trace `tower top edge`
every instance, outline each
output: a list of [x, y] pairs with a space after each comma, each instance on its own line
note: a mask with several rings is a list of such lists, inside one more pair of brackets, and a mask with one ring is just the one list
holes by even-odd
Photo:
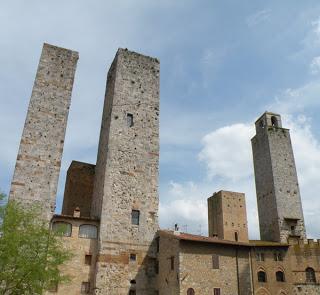
[[282, 116], [278, 113], [267, 111], [266, 111], [256, 119], [255, 123], [256, 123], [263, 117], [267, 115], [272, 116], [276, 116], [280, 117]]
[[138, 57], [142, 57], [150, 60], [157, 63], [161, 63], [160, 62], [158, 58], [146, 55], [144, 55], [144, 54], [129, 50], [130, 49], [124, 48], [118, 48], [117, 53], [116, 55], [118, 56], [119, 55], [126, 54], [130, 55], [134, 55]]
[[70, 52], [74, 55], [78, 57], [79, 57], [79, 52], [76, 51], [71, 49], [61, 47], [47, 43], [43, 43], [43, 48], [51, 48], [55, 50], [62, 51]]

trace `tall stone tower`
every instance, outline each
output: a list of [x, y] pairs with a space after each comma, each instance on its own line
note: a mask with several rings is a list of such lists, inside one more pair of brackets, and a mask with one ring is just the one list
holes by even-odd
[[291, 142], [289, 130], [282, 127], [281, 119], [280, 115], [268, 112], [266, 112], [255, 122], [256, 130], [256, 134], [252, 139], [252, 145], [254, 164], [255, 178], [257, 197], [259, 218], [261, 239], [270, 241], [287, 242], [287, 237], [292, 236], [302, 238], [306, 237], [302, 207], [295, 163]]
[[60, 170], [62, 153], [63, 149], [68, 115], [74, 78], [79, 53], [47, 44], [44, 44], [33, 88], [23, 132], [21, 140], [9, 196], [10, 200], [15, 200], [26, 206], [30, 204], [38, 204], [41, 208], [44, 218], [50, 220], [55, 209], [55, 203], [58, 179]]
[[156, 261], [155, 256], [156, 248], [154, 244], [154, 236], [158, 228], [158, 175], [159, 153], [159, 63], [157, 59], [145, 56], [123, 49], [119, 49], [108, 73], [107, 84], [99, 144], [92, 205], [91, 216], [100, 218], [99, 253], [97, 264], [96, 284], [95, 289], [96, 294], [122, 295], [135, 294], [154, 294]]
[[208, 204], [208, 226], [209, 236], [232, 241], [248, 242], [248, 232], [247, 219], [245, 199], [245, 194], [236, 192], [224, 191], [219, 191], [212, 196], [207, 200]]

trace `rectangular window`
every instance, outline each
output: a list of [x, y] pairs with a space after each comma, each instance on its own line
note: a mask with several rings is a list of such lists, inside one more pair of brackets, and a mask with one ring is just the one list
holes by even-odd
[[139, 225], [140, 213], [140, 211], [138, 210], [132, 210], [131, 217], [131, 221], [133, 225]]
[[274, 252], [274, 260], [277, 261], [283, 261], [283, 257], [281, 252]]
[[136, 295], [136, 291], [134, 290], [130, 290], [129, 293], [129, 295]]
[[134, 125], [133, 118], [133, 114], [127, 113], [127, 125], [128, 127], [132, 127]]
[[217, 254], [213, 254], [212, 257], [212, 268], [215, 269], [219, 269], [219, 256]]
[[90, 292], [90, 282], [82, 282], [81, 287], [81, 294], [89, 294]]
[[137, 259], [136, 254], [132, 254], [134, 253], [130, 254], [130, 262], [135, 262]]
[[159, 253], [160, 247], [160, 237], [157, 237], [156, 240], [156, 249], [157, 253]]
[[174, 256], [171, 256], [170, 258], [170, 262], [171, 270], [174, 270]]
[[220, 295], [221, 293], [220, 292], [220, 288], [214, 288], [214, 295]]
[[155, 273], [158, 274], [159, 274], [159, 262], [157, 259], [155, 262]]
[[256, 254], [256, 261], [264, 261], [265, 260], [264, 255], [264, 253], [258, 252]]
[[85, 254], [85, 264], [87, 265], [91, 265], [92, 261], [92, 255], [91, 254], [87, 254], [86, 256]]

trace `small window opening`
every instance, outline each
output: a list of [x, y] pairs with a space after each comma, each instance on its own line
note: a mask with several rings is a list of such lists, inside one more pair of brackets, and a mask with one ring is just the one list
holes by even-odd
[[306, 270], [306, 282], [309, 283], [316, 283], [316, 279], [315, 272], [313, 268], [308, 267]]
[[171, 270], [174, 270], [174, 256], [171, 256], [170, 259], [170, 264]]
[[187, 291], [187, 295], [195, 295], [195, 292], [193, 288], [189, 288]]
[[57, 221], [53, 223], [52, 228], [53, 231], [66, 237], [70, 237], [72, 233], [72, 225], [69, 223], [61, 221]]
[[82, 282], [81, 287], [81, 294], [89, 294], [90, 292], [90, 282]]
[[131, 279], [130, 284], [136, 284], [136, 280], [132, 280]]
[[235, 237], [235, 241], [238, 241], [238, 232], [236, 232], [234, 233]]
[[283, 257], [281, 252], [274, 252], [274, 261], [283, 261]]
[[276, 281], [279, 282], [285, 282], [285, 280], [284, 273], [281, 271], [277, 271], [276, 274]]
[[80, 238], [95, 239], [97, 238], [97, 226], [88, 224], [81, 224], [79, 228], [79, 235], [78, 235]]
[[129, 293], [129, 295], [136, 295], [136, 290], [130, 290]]
[[49, 283], [48, 291], [52, 293], [54, 293], [58, 292], [58, 283], [53, 281]]
[[155, 262], [155, 273], [158, 274], [159, 274], [159, 262], [157, 259]]
[[258, 274], [258, 282], [266, 282], [267, 281], [266, 274], [264, 271], [259, 271]]
[[85, 264], [87, 265], [91, 265], [92, 261], [92, 255], [91, 254], [87, 254], [86, 256], [85, 254]]
[[131, 223], [134, 225], [139, 225], [140, 217], [140, 211], [138, 210], [132, 210], [131, 217]]
[[256, 254], [256, 261], [264, 261], [265, 260], [264, 257], [264, 253], [258, 252]]
[[130, 255], [130, 262], [134, 262], [138, 259], [137, 258], [136, 254], [132, 253]]
[[160, 247], [160, 237], [157, 237], [156, 240], [156, 249], [157, 253], [159, 253]]
[[221, 288], [214, 288], [214, 295], [220, 295], [221, 294], [220, 289]]
[[276, 117], [274, 116], [271, 117], [271, 122], [273, 127], [278, 127], [278, 121]]
[[219, 269], [219, 256], [217, 254], [213, 254], [212, 257], [212, 268], [215, 269]]
[[128, 127], [132, 127], [134, 125], [133, 118], [133, 114], [127, 113], [127, 125]]

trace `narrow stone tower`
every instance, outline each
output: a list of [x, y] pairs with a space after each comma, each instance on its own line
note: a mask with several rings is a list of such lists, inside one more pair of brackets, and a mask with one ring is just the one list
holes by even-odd
[[159, 153], [159, 63], [157, 59], [145, 56], [123, 49], [119, 49], [108, 73], [107, 84], [97, 159], [91, 216], [100, 218], [99, 253], [97, 264], [96, 284], [95, 289], [96, 294], [122, 295], [135, 294], [155, 294], [156, 248], [154, 242], [154, 236], [158, 228], [158, 175]]
[[298, 182], [294, 157], [291, 142], [289, 130], [282, 127], [281, 119], [280, 115], [268, 112], [266, 112], [255, 122], [256, 130], [256, 134], [252, 139], [252, 145], [254, 164], [255, 178], [257, 197], [261, 239], [270, 241], [287, 242], [287, 237], [292, 236], [302, 238], [306, 237], [302, 207]]
[[220, 191], [215, 193], [207, 200], [208, 204], [208, 226], [209, 236], [232, 241], [248, 242], [248, 234], [247, 219], [245, 199], [245, 194], [236, 192], [224, 191]]
[[55, 201], [63, 148], [68, 115], [74, 78], [79, 53], [47, 44], [44, 44], [33, 88], [23, 132], [21, 140], [9, 197], [11, 200], [15, 200], [26, 206], [30, 204], [38, 204], [41, 208], [45, 219], [50, 220], [55, 209]]

